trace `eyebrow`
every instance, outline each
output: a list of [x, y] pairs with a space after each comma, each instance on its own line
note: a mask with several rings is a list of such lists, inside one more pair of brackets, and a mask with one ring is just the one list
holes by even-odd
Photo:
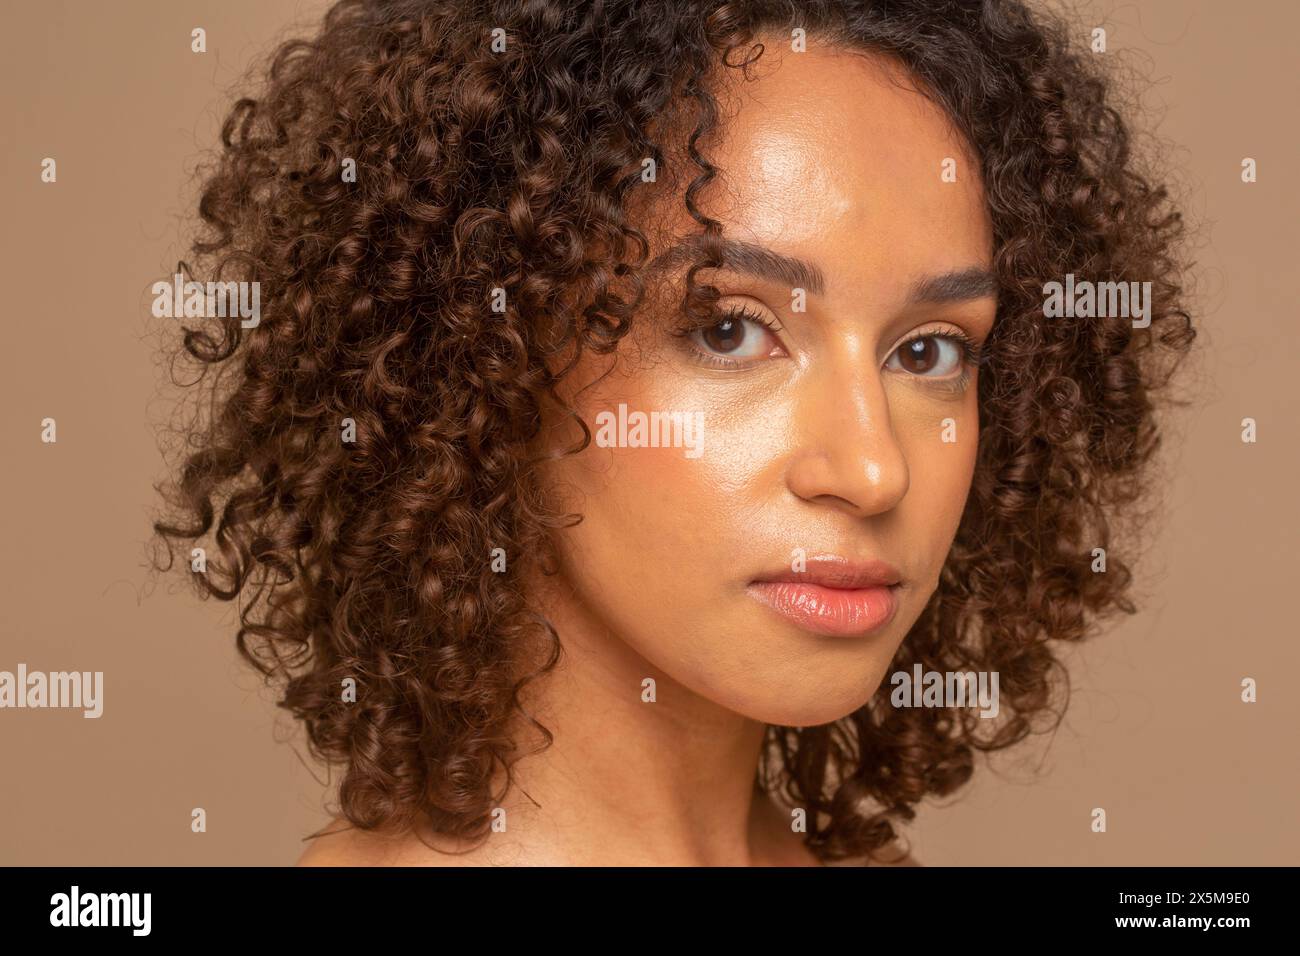
[[973, 300], [996, 295], [998, 288], [997, 277], [990, 271], [981, 267], [971, 267], [928, 277], [914, 284], [908, 300], [913, 303], [938, 304], [957, 301]]
[[[756, 278], [778, 281], [791, 287], [803, 288], [814, 294], [821, 294], [825, 288], [825, 278], [817, 266], [800, 259], [788, 256], [762, 246], [736, 239], [719, 237], [716, 241], [723, 258], [723, 267]], [[687, 263], [693, 263], [705, 249], [705, 236], [693, 235], [682, 240], [654, 259], [649, 268], [655, 270], [670, 268]]]
[[[777, 281], [792, 287], [803, 288], [814, 295], [823, 293], [826, 286], [824, 275], [816, 264], [777, 252], [763, 246], [736, 239], [718, 237], [717, 242], [724, 261], [722, 267], [757, 278]], [[977, 299], [996, 295], [998, 288], [997, 278], [992, 272], [982, 267], [972, 267], [927, 277], [917, 282], [910, 291], [909, 302], [915, 304], [936, 304]], [[649, 265], [650, 270], [670, 269], [686, 263], [693, 263], [705, 248], [705, 236], [693, 235], [680, 241], [655, 258]]]

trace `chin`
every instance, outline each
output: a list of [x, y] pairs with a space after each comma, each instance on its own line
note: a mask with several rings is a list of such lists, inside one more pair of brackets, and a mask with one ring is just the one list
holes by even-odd
[[788, 727], [811, 727], [831, 723], [846, 717], [867, 704], [880, 685], [882, 675], [873, 668], [871, 673], [856, 681], [846, 679], [852, 677], [852, 672], [842, 670], [832, 677], [822, 677], [810, 670], [790, 677], [788, 681], [749, 690], [742, 695], [730, 695], [730, 700], [714, 700], [741, 715], [759, 722]]
[[850, 702], [830, 702], [825, 698], [791, 701], [785, 700], [768, 702], [768, 706], [757, 708], [755, 713], [747, 714], [752, 719], [768, 724], [789, 727], [812, 727], [832, 723], [846, 717], [867, 703], [871, 696], [858, 696]]

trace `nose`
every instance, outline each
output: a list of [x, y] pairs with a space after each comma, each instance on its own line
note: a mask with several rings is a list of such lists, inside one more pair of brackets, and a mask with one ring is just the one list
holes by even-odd
[[825, 505], [860, 518], [887, 512], [899, 504], [907, 492], [910, 482], [907, 460], [894, 435], [881, 371], [868, 365], [863, 371], [823, 375], [818, 382], [808, 382], [808, 393], [800, 404], [799, 443], [787, 466], [786, 483], [791, 492], [807, 501]]

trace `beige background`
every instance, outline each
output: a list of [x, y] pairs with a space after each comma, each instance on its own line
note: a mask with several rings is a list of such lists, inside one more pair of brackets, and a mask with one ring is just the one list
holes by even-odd
[[[255, 0], [64, 2], [10, 5], [0, 37], [0, 101], [5, 143], [0, 191], [7, 314], [0, 395], [4, 488], [0, 501], [0, 669], [105, 671], [105, 714], [95, 721], [68, 710], [0, 710], [0, 862], [28, 864], [277, 864], [295, 861], [304, 835], [322, 820], [323, 771], [308, 768], [299, 736], [233, 652], [233, 611], [170, 584], [149, 591], [143, 556], [160, 459], [150, 424], [165, 410], [154, 347], [160, 321], [149, 317], [149, 285], [177, 262], [195, 163], [213, 143], [229, 89], [249, 62], [294, 22], [310, 22], [323, 4]], [[1295, 38], [1300, 18], [1292, 1], [1079, 3], [1083, 25], [1107, 27], [1110, 53], [1153, 81], [1143, 99], [1160, 117], [1154, 125], [1200, 227], [1200, 362], [1187, 379], [1197, 404], [1179, 417], [1165, 466], [1166, 519], [1139, 574], [1145, 597], [1140, 614], [1068, 655], [1074, 695], [1058, 732], [979, 765], [974, 784], [944, 806], [926, 805], [910, 833], [918, 858], [926, 864], [1300, 864], [1296, 809], [1299, 656], [1295, 600], [1298, 388]], [[58, 159], [58, 184], [41, 184], [39, 163], [46, 155]], [[1238, 701], [1243, 676], [1259, 680], [1258, 704]], [[200, 805], [208, 814], [208, 833], [190, 833], [190, 809]], [[1106, 807], [1110, 832], [1090, 833], [1089, 811]], [[1243, 156], [1258, 159], [1259, 183], [1240, 183]], [[208, 53], [188, 51], [193, 26], [208, 30]], [[40, 443], [39, 422], [57, 418], [58, 444]], [[1245, 415], [1259, 422], [1258, 444], [1239, 441]]]

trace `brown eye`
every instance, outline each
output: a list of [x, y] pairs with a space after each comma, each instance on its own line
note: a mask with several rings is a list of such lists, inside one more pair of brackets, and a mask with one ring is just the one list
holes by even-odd
[[930, 378], [944, 378], [957, 374], [961, 367], [964, 354], [964, 342], [952, 335], [935, 333], [915, 337], [903, 343], [891, 355], [885, 366], [914, 375]]
[[746, 336], [746, 330], [744, 322], [737, 316], [727, 316], [703, 331], [703, 340], [708, 347], [716, 352], [725, 353], [733, 352], [740, 347]]
[[901, 365], [907, 371], [917, 374], [923, 374], [931, 369], [938, 360], [938, 347], [933, 339], [926, 337], [916, 339], [906, 343], [899, 351]]
[[689, 338], [699, 352], [716, 362], [732, 364], [773, 357], [781, 353], [780, 343], [775, 337], [771, 326], [763, 316], [745, 309], [738, 309], [715, 316], [711, 325], [697, 329], [690, 334]]

